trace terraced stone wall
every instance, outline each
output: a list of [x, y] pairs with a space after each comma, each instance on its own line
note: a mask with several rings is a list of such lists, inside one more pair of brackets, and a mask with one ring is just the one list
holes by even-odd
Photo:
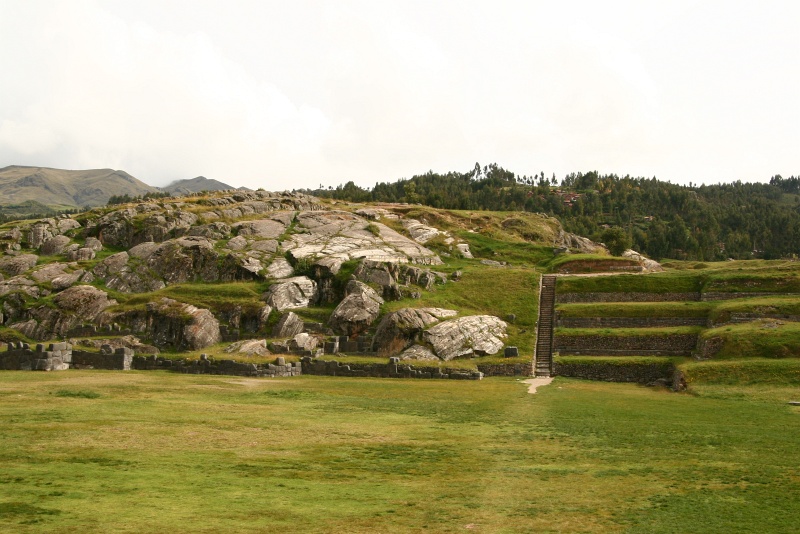
[[698, 339], [698, 334], [650, 335], [628, 336], [596, 335], [571, 335], [567, 336], [556, 334], [554, 338], [554, 350], [562, 354], [581, 355], [618, 355], [623, 356], [644, 355], [689, 356], [696, 347]]
[[639, 328], [662, 327], [697, 326], [708, 326], [708, 319], [701, 317], [560, 317], [557, 312], [556, 326], [562, 328]]
[[657, 293], [635, 292], [588, 292], [584, 293], [556, 293], [556, 304], [577, 303], [596, 303], [619, 302], [669, 302], [676, 301], [680, 302], [691, 301], [701, 301], [701, 295], [699, 292], [679, 293]]
[[660, 383], [672, 386], [676, 372], [674, 365], [667, 361], [663, 363], [619, 362], [610, 363], [596, 362], [562, 362], [556, 361], [553, 365], [554, 375], [560, 376], [612, 382], [624, 382], [646, 384]]

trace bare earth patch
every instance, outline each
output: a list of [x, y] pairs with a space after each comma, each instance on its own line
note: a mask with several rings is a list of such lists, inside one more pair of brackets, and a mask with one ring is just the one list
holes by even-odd
[[548, 385], [552, 382], [553, 378], [551, 377], [542, 377], [538, 378], [534, 378], [521, 381], [526, 384], [529, 384], [528, 393], [532, 394], [536, 393], [538, 387]]

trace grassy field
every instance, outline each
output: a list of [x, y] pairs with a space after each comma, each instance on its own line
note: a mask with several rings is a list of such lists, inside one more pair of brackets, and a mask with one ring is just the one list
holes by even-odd
[[596, 303], [560, 304], [556, 305], [557, 313], [562, 317], [573, 317], [577, 318], [590, 317], [629, 317], [633, 318], [648, 317], [707, 317], [717, 304], [716, 302], [700, 302], [689, 301], [685, 302], [641, 302], [619, 303]]
[[492, 379], [476, 382], [351, 379], [319, 377], [274, 380], [192, 376], [153, 372], [68, 372], [56, 373], [0, 373], [0, 531], [19, 532], [463, 532], [796, 532], [800, 497], [795, 445], [800, 441], [800, 409], [785, 405], [798, 391], [785, 385], [744, 387], [694, 381], [692, 395], [635, 386], [559, 379], [532, 396], [516, 379]]

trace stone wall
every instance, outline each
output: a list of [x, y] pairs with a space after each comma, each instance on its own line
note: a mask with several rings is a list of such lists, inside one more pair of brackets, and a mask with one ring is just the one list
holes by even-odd
[[765, 292], [703, 292], [701, 298], [702, 301], [709, 301], [728, 300], [744, 298], [749, 298], [771, 296], [779, 296], [788, 295], [791, 293]]
[[16, 343], [12, 342], [7, 344], [7, 351], [0, 353], [0, 370], [40, 370], [44, 371], [65, 370], [69, 368], [72, 356], [72, 346], [67, 343], [60, 343], [50, 344], [46, 347], [42, 344], [38, 344], [32, 349], [28, 343]]
[[683, 301], [701, 301], [701, 295], [699, 292], [679, 293], [657, 293], [635, 292], [589, 292], [585, 293], [556, 293], [556, 304], [569, 303], [632, 302], [660, 302]]
[[698, 334], [648, 335], [626, 336], [598, 335], [572, 335], [568, 336], [556, 334], [554, 338], [554, 350], [561, 354], [582, 355], [651, 355], [674, 356], [689, 356], [696, 347], [698, 339]]
[[406, 364], [401, 364], [396, 357], [389, 358], [389, 362], [385, 364], [373, 363], [351, 364], [343, 364], [335, 360], [329, 360], [313, 359], [305, 356], [302, 360], [303, 374], [333, 376], [395, 378], [432, 378], [447, 379], [480, 380], [484, 376], [482, 372], [465, 370], [433, 367], [416, 367]]
[[661, 327], [698, 326], [708, 327], [708, 319], [701, 317], [561, 317], [557, 312], [556, 317], [556, 326], [562, 328], [638, 328]]
[[132, 361], [134, 354], [133, 350], [125, 347], [114, 349], [103, 350], [99, 353], [84, 351], [73, 350], [70, 368], [75, 369], [95, 369], [118, 370], [130, 370]]
[[628, 382], [644, 384], [661, 383], [665, 385], [671, 385], [675, 374], [675, 367], [671, 362], [657, 363], [625, 362], [565, 362], [555, 361], [553, 365], [553, 375], [558, 376], [571, 377], [592, 380], [615, 382]]
[[276, 358], [276, 362], [272, 364], [258, 364], [237, 362], [233, 360], [214, 360], [201, 355], [201, 360], [173, 360], [156, 356], [143, 357], [134, 355], [132, 362], [132, 368], [138, 370], [168, 370], [174, 372], [190, 374], [200, 374], [223, 375], [257, 377], [288, 377], [302, 375], [302, 369], [300, 363], [286, 363], [283, 357]]
[[523, 364], [477, 364], [478, 371], [482, 372], [485, 377], [498, 376], [521, 376], [528, 377], [533, 376], [533, 361]]

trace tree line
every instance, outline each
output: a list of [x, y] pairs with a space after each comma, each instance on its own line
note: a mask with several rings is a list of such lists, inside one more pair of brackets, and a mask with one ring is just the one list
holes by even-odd
[[372, 189], [359, 187], [352, 181], [334, 188], [305, 191], [318, 196], [358, 202], [374, 201], [419, 203], [437, 208], [464, 210], [521, 211], [544, 213], [558, 218], [566, 230], [600, 241], [614, 237], [616, 245], [623, 242], [655, 259], [669, 258], [708, 261], [727, 259], [772, 258], [792, 257], [800, 253], [800, 177], [773, 176], [768, 183], [745, 183], [740, 181], [711, 185], [699, 184], [680, 185], [649, 178], [600, 174], [596, 172], [570, 173], [559, 180], [542, 172], [532, 176], [518, 175], [495, 164], [484, 166], [477, 164], [467, 172], [427, 173], [388, 183], [376, 183]]

